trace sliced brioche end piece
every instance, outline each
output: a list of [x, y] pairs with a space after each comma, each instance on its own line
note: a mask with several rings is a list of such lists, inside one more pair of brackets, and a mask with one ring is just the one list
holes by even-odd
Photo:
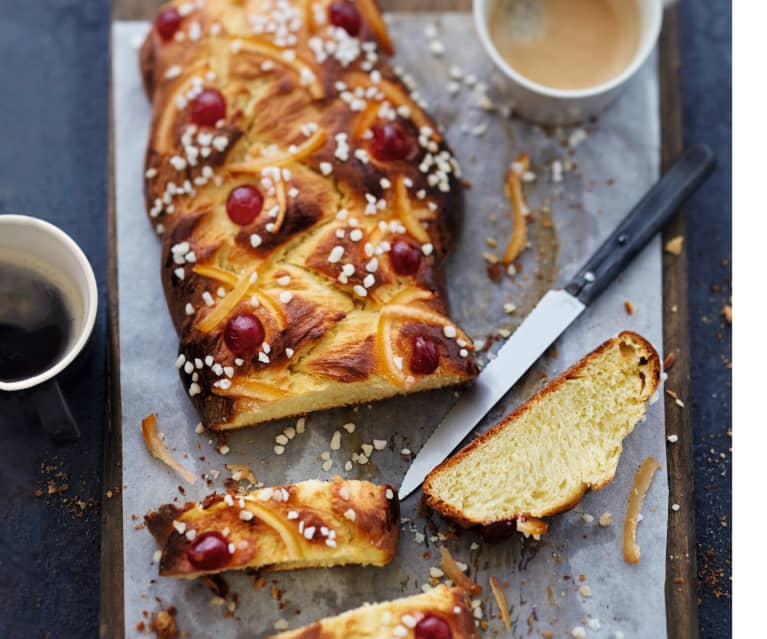
[[375, 604], [367, 604], [339, 615], [322, 619], [308, 626], [274, 635], [269, 639], [307, 639], [312, 638], [333, 639], [391, 639], [391, 637], [413, 637], [415, 630], [414, 626], [427, 615], [437, 616], [448, 625], [453, 639], [479, 639], [479, 634], [475, 626], [468, 597], [462, 590], [440, 585], [423, 594]]
[[588, 489], [599, 490], [614, 478], [622, 450], [622, 441], [644, 417], [647, 403], [655, 393], [660, 379], [660, 358], [650, 343], [635, 332], [624, 332], [600, 346], [546, 386], [498, 424], [432, 471], [425, 480], [423, 490], [427, 506], [465, 527], [515, 521], [520, 532], [537, 537], [546, 532], [547, 526], [540, 518], [570, 509], [576, 505]]

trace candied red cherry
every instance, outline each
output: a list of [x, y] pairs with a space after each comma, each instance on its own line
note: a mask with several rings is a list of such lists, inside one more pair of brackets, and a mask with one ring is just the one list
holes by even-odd
[[219, 570], [228, 565], [231, 559], [226, 538], [220, 533], [216, 531], [209, 531], [198, 535], [190, 545], [187, 550], [187, 557], [192, 566], [199, 570]]
[[452, 632], [448, 623], [440, 617], [433, 614], [427, 614], [415, 625], [415, 635], [416, 639], [452, 639]]
[[169, 7], [162, 10], [158, 15], [155, 21], [155, 26], [158, 33], [163, 40], [167, 41], [173, 38], [181, 25], [182, 17], [175, 7]]
[[396, 273], [400, 275], [412, 275], [416, 273], [420, 265], [421, 257], [421, 252], [415, 247], [406, 241], [398, 240], [391, 246], [390, 255], [392, 266]]
[[199, 126], [213, 126], [220, 120], [225, 119], [227, 108], [225, 97], [217, 89], [209, 88], [201, 91], [193, 101], [191, 105], [191, 121]]
[[226, 202], [226, 212], [233, 223], [244, 226], [252, 223], [262, 210], [263, 204], [263, 198], [261, 193], [258, 188], [250, 185], [243, 185], [235, 188], [230, 192]]
[[232, 317], [227, 324], [224, 334], [224, 341], [232, 353], [241, 357], [247, 357], [253, 355], [259, 348], [264, 341], [265, 337], [265, 331], [263, 325], [257, 316], [250, 313], [242, 313]]
[[391, 162], [406, 159], [414, 152], [415, 146], [411, 136], [403, 125], [395, 121], [392, 121], [381, 124], [376, 124], [372, 126], [373, 137], [370, 146], [370, 150], [373, 156], [378, 160], [384, 162]]
[[427, 375], [433, 373], [437, 368], [439, 364], [439, 350], [436, 342], [429, 337], [423, 336], [417, 336], [413, 339], [410, 366], [411, 371], [417, 374]]
[[328, 11], [328, 15], [330, 23], [345, 30], [350, 36], [357, 36], [361, 26], [361, 17], [359, 11], [352, 3], [345, 0], [337, 0], [330, 5]]

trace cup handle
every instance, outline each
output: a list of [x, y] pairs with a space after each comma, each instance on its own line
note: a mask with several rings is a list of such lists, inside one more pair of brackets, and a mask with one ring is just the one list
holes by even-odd
[[80, 430], [73, 417], [57, 381], [52, 380], [32, 389], [29, 394], [33, 397], [35, 411], [44, 429], [57, 444], [73, 443], [80, 439]]

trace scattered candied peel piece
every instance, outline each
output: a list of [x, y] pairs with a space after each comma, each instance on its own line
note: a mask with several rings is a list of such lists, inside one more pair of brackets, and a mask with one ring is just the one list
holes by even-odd
[[183, 467], [174, 459], [159, 436], [157, 429], [157, 420], [155, 414], [150, 414], [142, 420], [141, 428], [143, 437], [147, 448], [152, 456], [161, 461], [174, 470], [186, 480], [189, 484], [194, 484], [196, 479], [194, 474]]
[[529, 170], [530, 162], [528, 154], [521, 154], [511, 165], [507, 174], [506, 183], [506, 196], [511, 200], [513, 208], [513, 225], [512, 236], [505, 250], [502, 260], [505, 265], [511, 264], [526, 247], [527, 241], [526, 213], [528, 209], [525, 203], [522, 191], [522, 175]]
[[511, 630], [511, 624], [508, 603], [505, 594], [500, 585], [500, 584], [495, 576], [490, 576], [489, 580], [492, 592], [494, 596], [499, 609], [504, 626], [507, 632]]
[[624, 559], [627, 563], [636, 564], [640, 562], [640, 549], [636, 542], [636, 531], [643, 502], [655, 472], [660, 469], [660, 465], [654, 457], [650, 456], [644, 460], [637, 471], [630, 495], [624, 526]]
[[470, 594], [478, 594], [482, 591], [482, 587], [466, 575], [457, 564], [449, 550], [443, 545], [440, 550], [441, 555], [440, 560], [441, 567], [447, 577], [458, 587]]

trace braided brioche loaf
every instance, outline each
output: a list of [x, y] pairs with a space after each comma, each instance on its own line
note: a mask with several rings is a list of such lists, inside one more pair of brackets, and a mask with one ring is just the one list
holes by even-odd
[[393, 487], [375, 485], [366, 481], [336, 479], [329, 482], [311, 480], [289, 485], [261, 489], [246, 495], [214, 494], [199, 503], [189, 502], [182, 506], [165, 505], [145, 517], [147, 527], [161, 547], [160, 575], [190, 578], [209, 573], [249, 568], [275, 571], [354, 564], [383, 566], [390, 562], [396, 552], [399, 538], [399, 504]]
[[448, 317], [442, 264], [450, 245], [450, 224], [462, 201], [459, 169], [436, 126], [380, 56], [393, 50], [375, 0], [201, 0], [165, 5], [140, 51], [142, 74], [154, 109], [146, 160], [146, 202], [150, 220], [163, 242], [162, 275], [169, 308], [181, 340], [178, 364], [183, 381], [207, 428], [234, 428], [306, 412], [464, 382], [477, 375], [470, 341]]

